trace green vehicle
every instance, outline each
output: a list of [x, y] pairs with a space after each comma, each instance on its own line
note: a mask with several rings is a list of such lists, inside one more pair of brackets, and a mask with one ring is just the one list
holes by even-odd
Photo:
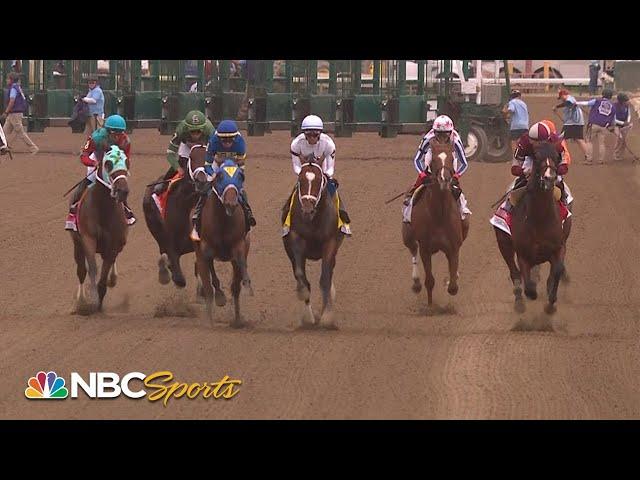
[[505, 162], [511, 159], [509, 126], [502, 113], [503, 106], [508, 102], [510, 90], [508, 60], [490, 61], [474, 60], [441, 60], [427, 62], [427, 85], [426, 92], [428, 108], [427, 113], [427, 124], [429, 128], [437, 115], [444, 114], [450, 116], [465, 145], [468, 160], [486, 162]]

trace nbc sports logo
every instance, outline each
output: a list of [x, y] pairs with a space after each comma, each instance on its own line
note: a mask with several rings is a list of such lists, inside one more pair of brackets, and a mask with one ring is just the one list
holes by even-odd
[[47, 373], [41, 371], [34, 377], [29, 378], [28, 383], [29, 387], [25, 389], [25, 396], [29, 399], [64, 399], [68, 397], [68, 391], [65, 386], [65, 380], [57, 375], [53, 370]]

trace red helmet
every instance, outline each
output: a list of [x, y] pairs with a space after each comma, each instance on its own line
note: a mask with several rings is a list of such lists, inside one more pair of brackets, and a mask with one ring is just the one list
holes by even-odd
[[541, 122], [538, 122], [530, 127], [528, 134], [530, 139], [533, 140], [546, 141], [550, 140], [551, 136], [551, 131], [545, 123]]

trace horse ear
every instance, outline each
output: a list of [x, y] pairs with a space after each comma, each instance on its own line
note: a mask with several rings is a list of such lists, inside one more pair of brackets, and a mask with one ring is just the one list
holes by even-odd
[[109, 173], [113, 170], [114, 166], [113, 162], [111, 160], [107, 160], [105, 163], [105, 167], [108, 173], [109, 171]]

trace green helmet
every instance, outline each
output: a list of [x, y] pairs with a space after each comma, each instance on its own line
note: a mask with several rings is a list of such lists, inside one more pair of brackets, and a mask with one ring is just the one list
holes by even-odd
[[206, 121], [206, 117], [203, 113], [199, 111], [193, 110], [188, 113], [185, 119], [185, 123], [188, 131], [204, 130], [205, 125]]

